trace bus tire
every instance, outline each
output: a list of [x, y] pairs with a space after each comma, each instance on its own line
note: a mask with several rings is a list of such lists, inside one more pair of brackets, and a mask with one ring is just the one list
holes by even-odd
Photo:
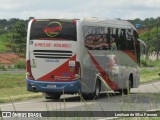
[[83, 98], [86, 99], [98, 99], [100, 95], [100, 93], [101, 85], [99, 80], [97, 80], [95, 85], [95, 89], [93, 93], [82, 93]]
[[101, 85], [99, 80], [97, 80], [95, 86], [94, 98], [97, 99], [99, 98], [100, 94]]
[[54, 99], [59, 100], [61, 95], [59, 94], [48, 93], [44, 93], [45, 99]]
[[94, 98], [94, 97], [93, 93], [83, 93], [82, 95], [84, 100], [85, 99], [90, 100]]
[[122, 90], [122, 92], [126, 95], [130, 94], [130, 92], [132, 84], [131, 80], [128, 80], [127, 87], [127, 88]]

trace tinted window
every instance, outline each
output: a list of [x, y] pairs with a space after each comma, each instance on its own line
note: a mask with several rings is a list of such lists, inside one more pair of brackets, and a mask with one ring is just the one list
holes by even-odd
[[109, 36], [110, 40], [110, 46], [111, 50], [117, 50], [117, 44], [118, 46], [117, 41], [118, 40], [116, 32], [116, 28], [109, 28], [110, 33], [109, 34], [110, 38]]
[[138, 33], [135, 31], [133, 32], [135, 44], [137, 57], [137, 64], [138, 62], [140, 66], [140, 43], [137, 39], [139, 38]]
[[116, 31], [116, 35], [115, 33], [116, 39], [117, 49], [120, 50], [131, 50], [134, 54], [134, 48], [135, 50], [134, 46], [133, 31], [134, 30], [126, 29], [121, 29], [117, 28]]
[[39, 39], [46, 40], [44, 39], [49, 40], [67, 40], [76, 41], [77, 39], [76, 27], [76, 23], [71, 21], [67, 21], [53, 20], [47, 20], [49, 21], [45, 20], [47, 21], [36, 21], [32, 23], [30, 36], [30, 40], [34, 40]]
[[109, 49], [109, 39], [108, 32], [108, 28], [104, 27], [88, 26], [84, 26], [83, 29], [83, 31], [85, 43], [86, 48], [88, 48], [90, 50], [104, 50]]
[[135, 54], [135, 47], [134, 43], [135, 39], [134, 40], [133, 30], [129, 29], [113, 28], [109, 27], [93, 26], [84, 26], [83, 29], [83, 31], [85, 43], [86, 48], [88, 48], [90, 50], [128, 50]]

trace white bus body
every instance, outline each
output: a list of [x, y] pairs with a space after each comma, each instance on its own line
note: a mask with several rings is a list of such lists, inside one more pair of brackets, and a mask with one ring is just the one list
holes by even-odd
[[138, 35], [135, 28], [127, 21], [115, 20], [110, 20], [90, 21], [82, 20], [48, 19], [34, 19], [29, 22], [28, 26], [27, 43], [27, 53], [26, 53], [27, 71], [26, 79], [27, 85], [27, 90], [34, 92], [41, 92], [46, 93], [46, 98], [59, 98], [63, 93], [72, 94], [77, 93], [88, 94], [93, 93], [91, 94], [98, 97], [100, 92], [112, 90], [113, 91], [118, 91], [123, 92], [127, 94], [131, 88], [135, 88], [139, 86], [140, 75], [139, 73], [140, 51], [140, 44], [138, 40]]

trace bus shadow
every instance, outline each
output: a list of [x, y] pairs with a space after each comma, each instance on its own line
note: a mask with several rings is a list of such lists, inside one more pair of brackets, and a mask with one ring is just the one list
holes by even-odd
[[127, 103], [150, 103], [152, 101], [160, 103], [160, 97], [157, 96], [160, 96], [160, 92], [159, 94], [157, 93], [151, 93], [153, 94], [147, 93], [132, 93], [128, 95], [123, 95], [119, 93], [101, 93], [98, 99], [92, 98], [94, 99], [86, 98], [81, 97], [83, 96], [76, 95], [72, 95], [64, 97], [61, 97], [59, 100], [53, 99], [44, 100], [44, 102], [114, 102], [119, 101]]
[[[131, 93], [128, 95], [124, 95], [123, 93], [123, 95], [119, 93], [115, 93], [111, 94], [107, 94], [108, 97], [102, 97], [105, 96], [105, 95], [106, 94], [102, 95], [101, 99], [96, 100], [99, 102], [116, 102], [114, 103], [118, 102], [125, 103], [130, 103], [135, 104], [139, 103], [142, 104], [140, 103], [153, 104], [160, 104], [160, 93]], [[102, 98], [107, 98], [105, 99]]]
[[126, 103], [135, 103], [133, 104], [138, 103], [144, 103], [152, 105], [150, 104], [154, 105], [152, 104], [160, 104], [160, 93], [133, 93], [128, 96], [124, 98], [123, 96], [122, 99], [119, 101]]
[[98, 99], [94, 98], [90, 99], [92, 98], [86, 97], [85, 98], [79, 95], [71, 95], [63, 97], [63, 95], [60, 99], [56, 100], [58, 99], [49, 99], [44, 102], [94, 102], [106, 100], [106, 99], [114, 97], [119, 97], [123, 96], [119, 93], [101, 93]]

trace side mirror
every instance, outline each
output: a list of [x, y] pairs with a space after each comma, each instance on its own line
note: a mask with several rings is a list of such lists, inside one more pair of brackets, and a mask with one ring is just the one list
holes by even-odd
[[147, 47], [144, 41], [140, 39], [138, 39], [138, 40], [143, 47], [143, 51], [144, 49], [143, 53], [146, 54], [146, 51]]

